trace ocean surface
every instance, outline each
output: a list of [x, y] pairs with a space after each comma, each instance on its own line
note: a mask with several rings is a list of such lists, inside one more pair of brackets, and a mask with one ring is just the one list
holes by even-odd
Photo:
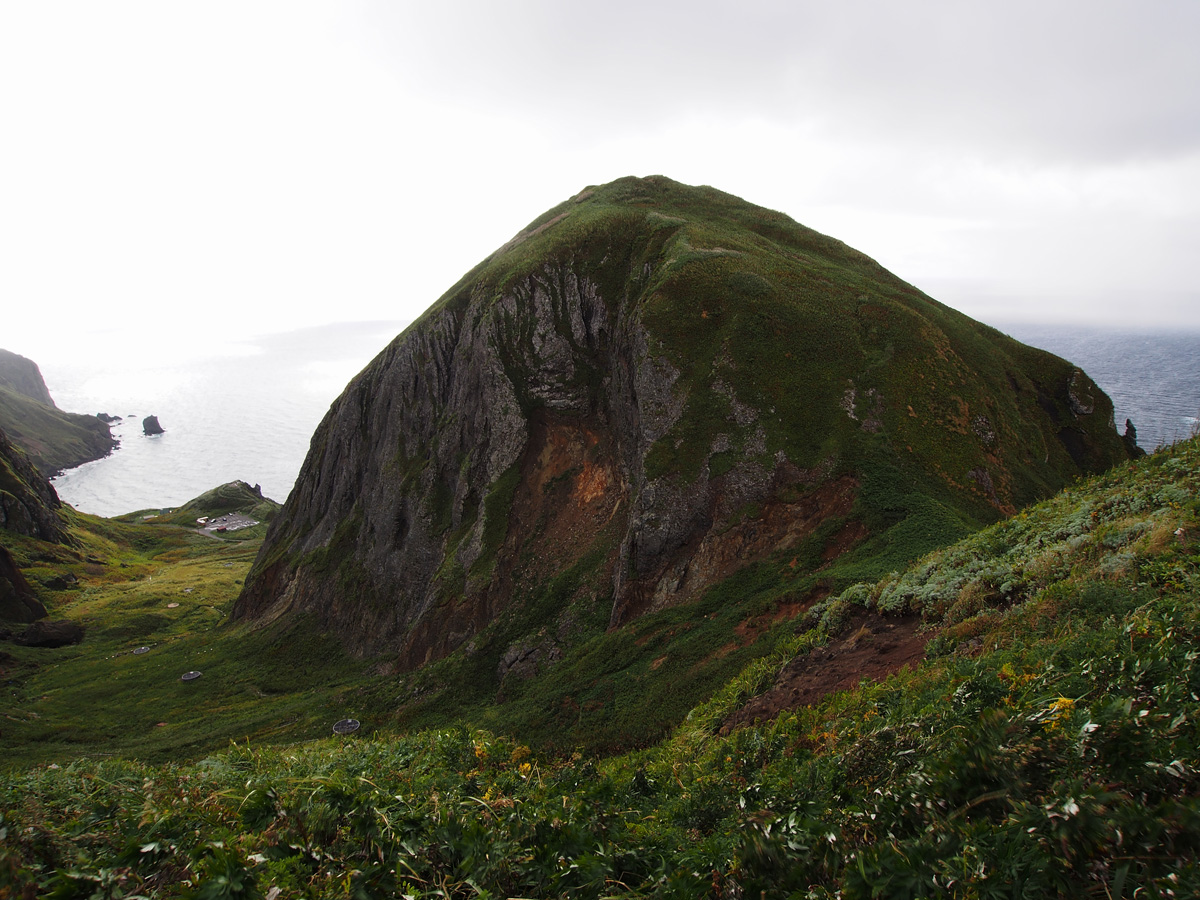
[[1123, 331], [1026, 324], [995, 326], [1024, 343], [1047, 350], [1074, 363], [1086, 372], [1113, 400], [1115, 422], [1119, 433], [1124, 433], [1124, 423], [1128, 418], [1135, 427], [1139, 446], [1148, 451], [1189, 437], [1200, 415], [1200, 332], [1177, 332]]
[[[121, 445], [107, 457], [70, 470], [51, 480], [61, 499], [82, 511], [104, 516], [177, 506], [218, 485], [237, 479], [261, 486], [264, 495], [283, 503], [292, 488], [318, 424], [347, 383], [406, 326], [402, 321], [335, 325], [214, 343], [204, 354], [178, 358], [170, 347], [102, 346], [100, 358], [88, 359], [85, 353], [72, 354], [75, 361], [37, 360], [56, 405], [67, 411], [122, 416], [111, 428]], [[155, 437], [142, 434], [142, 419], [155, 414], [166, 432]]]
[[[72, 362], [38, 361], [57, 406], [69, 411], [123, 416], [112, 428], [121, 445], [108, 457], [68, 471], [53, 480], [61, 499], [82, 511], [105, 516], [177, 506], [215, 486], [237, 479], [261, 486], [265, 495], [283, 503], [292, 489], [316, 426], [347, 383], [405, 326], [403, 322], [339, 325], [222, 342], [201, 357], [179, 358], [166, 349], [151, 354], [128, 347], [102, 348], [102, 358]], [[1127, 418], [1135, 423], [1139, 444], [1147, 450], [1188, 436], [1200, 416], [1200, 333], [1121, 332], [1058, 326], [1012, 324], [996, 326], [1019, 340], [1049, 350], [1080, 365], [1113, 399], [1119, 432]], [[151, 438], [142, 434], [142, 418], [156, 414], [166, 433]]]

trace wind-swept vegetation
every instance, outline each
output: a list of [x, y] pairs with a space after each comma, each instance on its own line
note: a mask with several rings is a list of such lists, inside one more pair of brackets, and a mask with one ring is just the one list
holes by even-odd
[[[384, 897], [1182, 897], [1200, 894], [1200, 447], [1193, 439], [1084, 483], [880, 580], [853, 584], [814, 607], [654, 746], [611, 756], [547, 749], [469, 723], [398, 734], [353, 735], [292, 744], [241, 740], [199, 760], [154, 763], [112, 758], [11, 766], [0, 778], [0, 890], [11, 896]], [[740, 727], [728, 727], [750, 700], [770, 691], [796, 656], [871, 639], [849, 624], [868, 617], [920, 616], [929, 643], [923, 664]]]

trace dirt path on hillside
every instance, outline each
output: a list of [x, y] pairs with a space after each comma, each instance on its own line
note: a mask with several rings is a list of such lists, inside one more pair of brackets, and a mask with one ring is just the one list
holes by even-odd
[[862, 613], [853, 620], [842, 636], [795, 659], [786, 666], [770, 689], [749, 701], [722, 724], [721, 733], [728, 734], [732, 729], [758, 720], [768, 721], [783, 711], [814, 705], [831, 693], [852, 688], [862, 681], [879, 681], [907, 666], [915, 666], [924, 656], [925, 645], [932, 634], [917, 634], [921, 621], [919, 615], [894, 618]]

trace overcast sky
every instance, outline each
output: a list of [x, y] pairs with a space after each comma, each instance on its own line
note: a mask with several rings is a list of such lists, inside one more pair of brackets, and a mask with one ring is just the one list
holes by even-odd
[[251, 334], [342, 320], [413, 319], [466, 271], [539, 214], [586, 186], [626, 175], [662, 174], [690, 184], [710, 184], [842, 239], [933, 296], [987, 322], [1045, 320], [1200, 328], [1200, 2], [929, 2], [664, 2], [621, 0], [587, 4], [550, 0], [395, 2], [384, 0], [239, 0], [228, 2], [0, 0], [0, 346], [33, 355], [52, 337], [65, 346], [89, 336], [157, 334], [165, 345], [204, 337], [212, 328]]

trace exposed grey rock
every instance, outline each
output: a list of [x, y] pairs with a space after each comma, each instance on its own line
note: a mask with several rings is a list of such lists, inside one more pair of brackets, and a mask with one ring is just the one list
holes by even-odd
[[502, 657], [497, 670], [497, 676], [501, 682], [509, 677], [524, 679], [536, 676], [547, 666], [562, 659], [561, 649], [551, 642], [544, 641], [537, 644], [521, 644], [510, 647]]
[[990, 448], [996, 445], [997, 440], [997, 436], [993, 427], [989, 419], [986, 415], [978, 414], [972, 420], [972, 429], [984, 446]]
[[144, 418], [142, 423], [143, 427], [143, 433], [146, 435], [156, 435], [165, 433], [156, 415], [152, 415]]
[[1131, 420], [1127, 418], [1125, 424], [1125, 428], [1122, 437], [1127, 452], [1131, 459], [1136, 459], [1146, 456], [1146, 451], [1137, 444], [1137, 434], [1136, 429]]
[[1081, 370], [1075, 369], [1071, 377], [1068, 389], [1069, 402], [1072, 413], [1077, 417], [1089, 415], [1093, 413], [1095, 405], [1095, 401], [1091, 391], [1092, 382]]
[[[436, 625], [439, 605], [474, 597], [450, 643], [460, 643], [488, 622], [502, 601], [485, 565], [488, 533], [503, 532], [509, 509], [489, 507], [488, 496], [528, 451], [533, 418], [548, 416], [601, 422], [616, 438], [617, 492], [632, 498], [624, 513], [629, 522], [615, 581], [614, 621], [641, 605], [632, 594], [641, 591], [693, 532], [711, 527], [715, 488], [705, 473], [688, 482], [672, 477], [646, 478], [644, 454], [679, 418], [686, 398], [672, 390], [679, 373], [664, 359], [651, 354], [646, 329], [627, 307], [605, 301], [596, 285], [568, 263], [544, 266], [489, 303], [476, 296], [462, 306], [450, 304], [392, 343], [347, 389], [316, 432], [303, 473], [265, 543], [289, 545], [292, 565], [257, 566], [236, 606], [235, 615], [277, 615], [288, 609], [308, 609], [361, 635], [360, 649], [369, 652], [408, 641], [420, 658], [421, 628]], [[728, 477], [740, 502], [762, 496], [771, 475], [757, 463]], [[338, 574], [322, 570], [343, 541], [347, 549]], [[736, 403], [731, 425], [754, 422], [752, 410]]]
[[43, 582], [44, 586], [51, 590], [60, 591], [74, 588], [78, 586], [78, 578], [72, 573], [68, 572], [63, 574], [54, 575]]

